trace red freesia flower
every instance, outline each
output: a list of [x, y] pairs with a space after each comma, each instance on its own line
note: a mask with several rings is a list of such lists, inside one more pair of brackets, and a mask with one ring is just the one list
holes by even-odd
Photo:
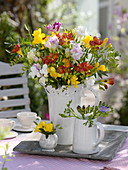
[[93, 46], [101, 45], [103, 42], [103, 40], [101, 40], [95, 36], [93, 37], [93, 41], [90, 41], [90, 45]]
[[15, 45], [11, 52], [14, 53], [18, 52], [19, 50], [20, 52], [20, 44], [16, 44], [18, 45]]
[[89, 62], [85, 62], [81, 63], [77, 66], [74, 67], [74, 69], [78, 72], [87, 72], [93, 68], [93, 66], [89, 64], [87, 63]]
[[43, 60], [44, 64], [47, 64], [55, 62], [58, 58], [58, 54], [56, 52], [55, 54], [51, 53], [50, 52], [49, 56], [45, 56], [42, 60]]
[[109, 78], [105, 80], [102, 81], [110, 85], [113, 85], [114, 83], [114, 78]]

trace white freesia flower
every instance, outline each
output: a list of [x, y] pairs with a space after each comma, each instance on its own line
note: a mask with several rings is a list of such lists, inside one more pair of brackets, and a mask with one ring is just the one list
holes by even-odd
[[27, 58], [31, 60], [34, 60], [36, 56], [35, 55], [36, 49], [34, 49], [36, 48], [32, 49], [28, 52], [27, 53]]
[[30, 75], [33, 79], [35, 76], [40, 77], [40, 73], [38, 69], [33, 65], [30, 69], [32, 71], [29, 73], [29, 77]]
[[40, 73], [44, 75], [44, 77], [47, 77], [48, 75], [48, 69], [47, 64], [44, 64], [41, 70], [40, 69]]
[[45, 84], [46, 77], [45, 79], [45, 77], [41, 77], [39, 80], [39, 82], [43, 87]]

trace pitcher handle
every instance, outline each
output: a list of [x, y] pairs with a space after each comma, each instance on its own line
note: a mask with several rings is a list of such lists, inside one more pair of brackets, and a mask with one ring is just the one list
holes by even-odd
[[94, 94], [95, 98], [95, 105], [97, 106], [99, 103], [99, 97], [98, 93], [95, 89], [90, 86], [86, 86], [86, 88], [92, 92]]
[[104, 133], [105, 135], [104, 130], [104, 129], [103, 125], [99, 122], [94, 123], [99, 127], [99, 133], [100, 131], [99, 136], [97, 142], [95, 144], [96, 147], [104, 138]]

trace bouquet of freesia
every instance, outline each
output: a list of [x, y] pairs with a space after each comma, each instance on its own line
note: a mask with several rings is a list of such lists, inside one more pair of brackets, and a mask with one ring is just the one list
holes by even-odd
[[112, 44], [108, 43], [108, 37], [103, 40], [99, 39], [98, 37], [89, 35], [79, 27], [71, 30], [63, 29], [61, 23], [56, 22], [52, 25], [47, 25], [43, 30], [40, 28], [36, 30], [31, 34], [19, 43], [15, 45], [12, 51], [12, 59], [11, 64], [20, 63], [24, 63], [24, 71], [29, 70], [29, 75], [33, 78], [38, 78], [40, 84], [46, 87], [50, 85], [55, 88], [59, 88], [63, 86], [69, 87], [72, 85], [77, 88], [80, 83], [86, 85], [86, 81], [89, 79], [96, 78], [97, 82], [100, 84], [100, 88], [104, 89], [108, 88], [107, 84], [114, 85], [114, 79], [112, 78], [102, 79], [110, 72], [117, 67], [118, 63], [118, 59], [119, 53], [113, 49]]

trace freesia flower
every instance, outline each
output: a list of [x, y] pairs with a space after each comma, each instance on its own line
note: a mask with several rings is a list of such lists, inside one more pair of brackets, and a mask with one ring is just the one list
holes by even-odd
[[54, 78], [61, 77], [61, 74], [57, 73], [54, 67], [50, 67], [49, 70], [50, 76]]
[[53, 35], [55, 36], [49, 37], [48, 36], [48, 40], [45, 42], [44, 46], [50, 49], [54, 49], [55, 50], [57, 48], [59, 41], [57, 37], [58, 36]]
[[114, 83], [114, 78], [107, 78], [109, 79], [101, 80], [101, 81], [106, 83], [110, 85], [113, 85]]
[[45, 39], [46, 37], [44, 33], [41, 33], [41, 29], [40, 27], [37, 31], [36, 29], [32, 35], [34, 36], [34, 41], [33, 39], [32, 45], [38, 44], [42, 43], [40, 44], [44, 44], [45, 43]]
[[32, 49], [28, 52], [27, 53], [27, 57], [30, 62], [34, 60], [34, 61], [38, 61], [38, 59], [35, 55], [36, 53], [36, 49]]
[[106, 67], [104, 65], [100, 65], [98, 68], [98, 70], [106, 72], [104, 71], [107, 71]]
[[86, 36], [85, 35], [82, 41], [84, 46], [88, 48], [90, 48], [91, 47], [90, 42], [91, 41], [93, 41], [93, 37], [89, 35]]
[[48, 26], [46, 26], [47, 31], [55, 32], [59, 31], [61, 24], [60, 22], [56, 22], [52, 25], [49, 24]]
[[74, 85], [75, 88], [79, 88], [78, 87], [77, 85], [81, 83], [78, 81], [77, 82], [78, 79], [76, 75], [73, 75], [70, 79], [69, 81], [68, 79], [68, 84]]
[[76, 44], [74, 44], [70, 52], [71, 52], [73, 57], [75, 61], [80, 59], [83, 54], [82, 49], [80, 46], [80, 43]]
[[46, 86], [45, 85], [46, 78], [45, 77], [41, 77], [39, 80], [39, 82], [42, 86]]
[[46, 125], [46, 121], [43, 121], [39, 123], [35, 128], [34, 132], [41, 132], [40, 129], [40, 128], [44, 128]]
[[33, 65], [30, 69], [29, 77], [30, 75], [33, 79], [35, 76], [40, 77], [41, 76], [39, 71], [35, 65]]
[[48, 68], [47, 64], [44, 64], [41, 70], [40, 71], [41, 74], [45, 76], [43, 77], [47, 77], [48, 75]]
[[20, 44], [16, 44], [18, 45], [15, 45], [11, 52], [14, 53], [16, 53], [22, 56], [23, 56], [23, 54], [20, 47]]
[[49, 123], [44, 126], [44, 131], [47, 132], [52, 132], [53, 130], [53, 124]]

